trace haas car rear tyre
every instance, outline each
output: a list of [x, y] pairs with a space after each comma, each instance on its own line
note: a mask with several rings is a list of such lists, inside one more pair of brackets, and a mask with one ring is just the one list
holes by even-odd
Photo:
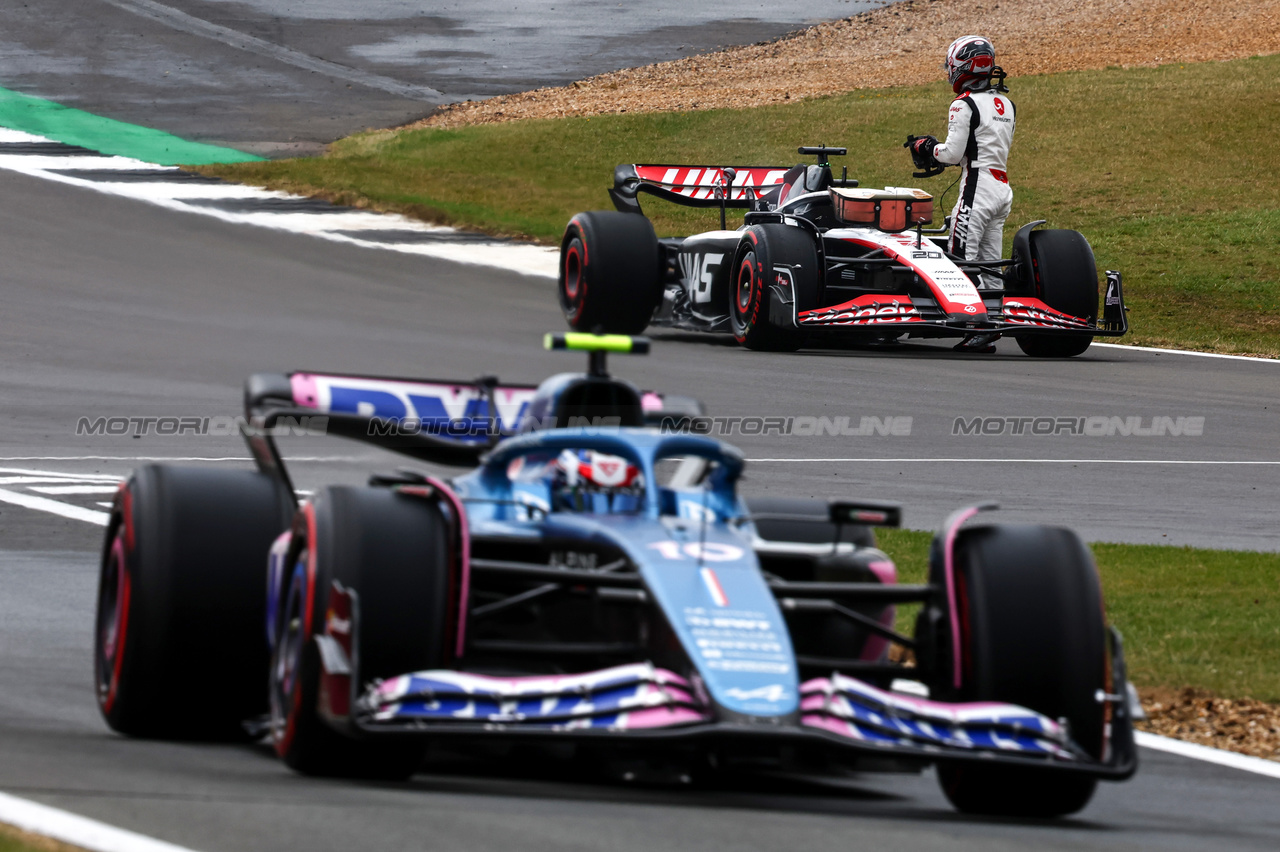
[[[1072, 740], [1096, 760], [1103, 754], [1107, 710], [1096, 696], [1109, 683], [1109, 660], [1100, 586], [1094, 562], [1087, 548], [1072, 531], [1051, 526], [973, 526], [960, 532], [955, 545], [955, 574], [961, 650], [961, 688], [952, 693], [950, 642], [946, 638], [941, 669], [948, 674], [938, 690], [961, 701], [1000, 701], [1027, 707], [1053, 719], [1067, 719]], [[1091, 799], [1097, 780], [1074, 772], [1045, 768], [960, 763], [939, 765], [939, 780], [948, 799], [962, 812], [1033, 817], [1055, 817], [1080, 811]], [[945, 582], [939, 555], [935, 554], [931, 582]]]
[[[1097, 317], [1099, 292], [1096, 262], [1090, 245], [1081, 233], [1070, 230], [1041, 230], [1030, 233], [1034, 291], [1037, 297], [1050, 307], [1067, 314], [1094, 322]], [[1019, 335], [1016, 341], [1025, 354], [1037, 357], [1073, 357], [1086, 351], [1093, 339], [1093, 335], [1086, 333], [1039, 334]]]
[[[422, 739], [362, 739], [350, 720], [351, 702], [372, 681], [442, 666], [446, 656], [450, 594], [450, 525], [436, 502], [383, 489], [336, 486], [323, 489], [298, 512], [276, 602], [270, 673], [272, 727], [275, 750], [292, 769], [313, 775], [398, 779], [409, 777], [423, 761], [425, 749]], [[321, 644], [338, 635], [349, 638], [356, 680], [326, 677]], [[350, 610], [346, 619], [339, 613], [344, 605]]]
[[748, 228], [736, 254], [729, 291], [729, 308], [730, 326], [735, 339], [746, 348], [767, 351], [795, 351], [804, 344], [804, 333], [794, 325], [794, 318], [788, 317], [786, 325], [770, 322], [770, 292], [776, 285], [791, 290], [786, 295], [793, 303], [791, 309], [809, 307], [816, 294], [820, 272], [815, 237], [799, 227], [767, 223]]
[[242, 722], [267, 711], [264, 684], [268, 655], [264, 633], [266, 560], [273, 540], [287, 529], [294, 499], [283, 486], [261, 473], [152, 465], [138, 469], [118, 492], [110, 516], [101, 563], [95, 631], [94, 667], [98, 705], [110, 728], [130, 736], [192, 739], [244, 737]]
[[661, 298], [662, 255], [652, 224], [642, 215], [609, 211], [579, 213], [570, 220], [562, 240], [558, 291], [562, 311], [570, 327], [578, 331], [629, 334], [641, 333], [649, 324]]

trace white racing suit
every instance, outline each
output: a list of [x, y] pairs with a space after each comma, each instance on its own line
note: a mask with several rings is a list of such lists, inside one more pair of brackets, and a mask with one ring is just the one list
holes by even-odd
[[[981, 91], [963, 93], [953, 101], [949, 114], [948, 134], [945, 142], [936, 146], [933, 155], [941, 164], [963, 164], [960, 194], [952, 214], [952, 233], [949, 245], [949, 253], [970, 260], [997, 260], [1001, 258], [1003, 227], [1010, 212], [1013, 195], [1006, 172], [1008, 156], [1015, 128], [1015, 106], [1007, 96], [989, 88]], [[999, 280], [984, 276], [979, 289], [1000, 287]]]

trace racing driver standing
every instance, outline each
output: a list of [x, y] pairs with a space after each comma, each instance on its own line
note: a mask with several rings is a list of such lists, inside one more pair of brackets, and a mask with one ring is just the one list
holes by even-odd
[[[1011, 208], [1013, 194], [1007, 175], [1007, 161], [1015, 129], [1015, 105], [1007, 96], [1004, 71], [995, 64], [995, 50], [987, 38], [970, 35], [956, 39], [947, 50], [944, 67], [956, 96], [949, 109], [947, 139], [940, 144], [933, 136], [918, 137], [913, 144], [915, 151], [933, 159], [939, 165], [962, 165], [960, 196], [953, 211], [949, 253], [967, 260], [997, 260], [1001, 257], [1003, 229]], [[999, 332], [970, 334], [954, 348], [960, 351], [994, 353], [994, 342], [1000, 338]], [[979, 289], [991, 289], [990, 281], [979, 281]]]

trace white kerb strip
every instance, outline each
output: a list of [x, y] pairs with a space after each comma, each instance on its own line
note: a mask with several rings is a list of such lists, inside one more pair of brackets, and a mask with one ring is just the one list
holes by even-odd
[[28, 832], [46, 836], [68, 844], [97, 852], [193, 852], [193, 850], [42, 804], [0, 793], [0, 821]]
[[1142, 747], [1203, 761], [1231, 768], [1280, 779], [1280, 762], [1244, 755], [1139, 731], [1135, 733], [1136, 743]]

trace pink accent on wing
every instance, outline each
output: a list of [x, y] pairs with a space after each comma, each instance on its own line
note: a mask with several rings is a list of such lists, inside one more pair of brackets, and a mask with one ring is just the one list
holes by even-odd
[[944, 543], [944, 573], [951, 626], [953, 658], [953, 687], [959, 689], [962, 683], [960, 633], [956, 592], [954, 577], [954, 544], [959, 531], [965, 522], [980, 512], [980, 508], [975, 506], [958, 513], [955, 521], [946, 531]]
[[812, 694], [802, 698], [800, 705], [800, 710], [822, 710], [826, 708], [827, 704], [827, 696], [823, 694]]
[[458, 615], [455, 657], [461, 658], [464, 652], [466, 629], [466, 619], [469, 601], [470, 565], [470, 538], [466, 511], [460, 499], [444, 481], [434, 477], [426, 477], [426, 482], [438, 491], [450, 505], [458, 523], [460, 573]]
[[[801, 685], [801, 710], [819, 710], [827, 707], [830, 697], [847, 695], [869, 697], [886, 706], [909, 710], [923, 716], [943, 719], [962, 724], [965, 716], [980, 711], [988, 711], [993, 714], [1026, 715], [1042, 716], [1036, 712], [1020, 706], [1001, 702], [943, 702], [882, 690], [855, 678], [837, 674], [830, 678], [819, 678], [808, 681]], [[1042, 717], [1049, 731], [1056, 731], [1060, 728], [1053, 720]]]
[[710, 721], [710, 715], [685, 707], [658, 707], [627, 713], [623, 718], [623, 728], [632, 729], [659, 728], [685, 724], [705, 722]]
[[296, 373], [290, 376], [290, 381], [295, 405], [311, 408], [319, 408], [319, 393], [315, 375], [304, 373]]
[[849, 723], [829, 716], [821, 715], [803, 715], [800, 720], [803, 726], [821, 729], [852, 739], [865, 739], [855, 727]]
[[661, 396], [652, 392], [645, 392], [641, 399], [643, 411], [655, 411], [662, 410], [663, 406], [663, 402]]

